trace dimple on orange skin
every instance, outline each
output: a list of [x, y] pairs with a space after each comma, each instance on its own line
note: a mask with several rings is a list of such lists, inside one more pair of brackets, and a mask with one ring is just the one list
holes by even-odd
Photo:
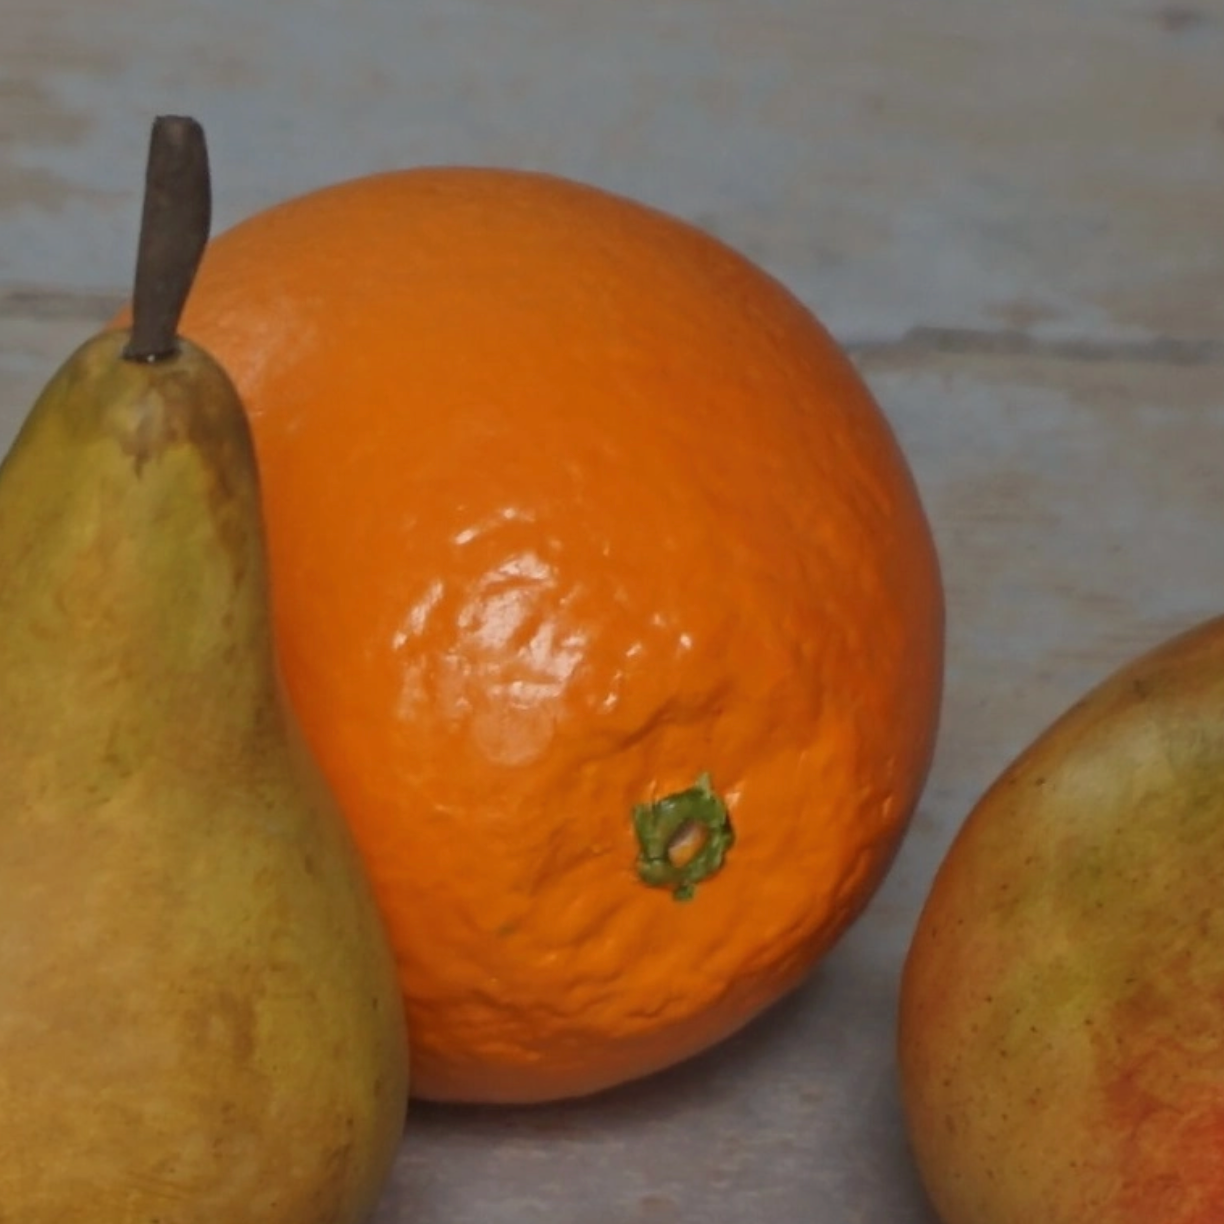
[[[278, 637], [288, 687], [308, 737], [352, 824], [396, 943], [413, 1042], [416, 1093], [437, 1099], [527, 1101], [589, 1093], [665, 1066], [721, 1040], [795, 985], [867, 903], [895, 853], [930, 766], [942, 685], [943, 601], [933, 540], [902, 452], [863, 382], [817, 321], [777, 283], [702, 232], [609, 194], [543, 175], [446, 167], [394, 173], [332, 187], [257, 215], [212, 242], [182, 327], [224, 363], [250, 409], [263, 476]], [[691, 787], [705, 771], [730, 812], [736, 839], [722, 867], [683, 902], [637, 878], [633, 807]]]

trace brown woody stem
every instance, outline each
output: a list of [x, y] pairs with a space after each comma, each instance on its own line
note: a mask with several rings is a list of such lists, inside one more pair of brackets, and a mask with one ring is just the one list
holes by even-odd
[[180, 318], [207, 243], [211, 221], [211, 189], [208, 156], [203, 127], [194, 119], [182, 116], [157, 116], [152, 126], [146, 172], [146, 182], [134, 280], [131, 336], [123, 354], [128, 361], [154, 362], [174, 355], [178, 350], [177, 335]]

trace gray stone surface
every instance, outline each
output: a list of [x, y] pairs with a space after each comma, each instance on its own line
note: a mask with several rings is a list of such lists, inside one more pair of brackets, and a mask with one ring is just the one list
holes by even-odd
[[534, 1110], [415, 1110], [378, 1223], [609, 1224], [770, 1220], [783, 1224], [932, 1224], [908, 1162], [895, 1089], [891, 1042], [897, 975], [914, 918], [939, 857], [975, 797], [1017, 749], [1093, 682], [1138, 650], [1221, 608], [1224, 494], [1224, 1], [1031, 0], [1015, 5], [899, 0], [636, 0], [584, 5], [551, 0], [309, 0], [47, 3], [0, 0], [0, 449], [45, 377], [118, 301], [130, 271], [147, 122], [156, 110], [190, 111], [207, 124], [215, 164], [218, 227], [274, 199], [332, 179], [397, 164], [470, 161], [546, 167], [635, 195], [704, 224], [784, 278], [851, 348], [906, 445], [933, 519], [946, 570], [949, 604], [949, 687], [937, 762], [910, 838], [879, 897], [806, 987], [736, 1039], [693, 1063], [597, 1100]]

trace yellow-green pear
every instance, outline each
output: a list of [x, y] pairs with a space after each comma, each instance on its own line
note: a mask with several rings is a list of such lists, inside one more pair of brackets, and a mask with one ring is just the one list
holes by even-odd
[[208, 231], [208, 176], [202, 131], [194, 121], [164, 116], [153, 127], [132, 332], [107, 332], [83, 344], [47, 385], [0, 468], [0, 1221], [27, 1224], [355, 1224], [374, 1208], [402, 1132], [407, 1090], [404, 1020], [388, 942], [345, 824], [302, 742], [280, 687], [271, 632], [258, 474], [244, 410], [225, 372], [204, 352], [173, 333]]
[[1180, 634], [1123, 667], [1060, 717], [1002, 773], [969, 815], [939, 868], [909, 949], [902, 983], [898, 1048], [905, 1113], [917, 1165], [943, 1224], [1217, 1224], [1224, 1219], [1224, 617]]

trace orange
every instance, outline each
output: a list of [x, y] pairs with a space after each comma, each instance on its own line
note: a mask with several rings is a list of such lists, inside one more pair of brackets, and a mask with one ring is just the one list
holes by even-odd
[[333, 185], [250, 217], [212, 242], [185, 316], [184, 331], [227, 365], [249, 407], [263, 474], [278, 638], [287, 685], [308, 738], [353, 825], [397, 950], [412, 1036], [416, 1093], [436, 1100], [529, 1101], [588, 1093], [661, 1068], [718, 1042], [797, 984], [865, 906], [889, 865], [925, 779], [935, 736], [942, 681], [943, 603], [933, 538], [904, 454], [861, 378], [815, 318], [774, 279], [705, 233], [633, 202], [549, 175], [476, 168], [420, 168]]

